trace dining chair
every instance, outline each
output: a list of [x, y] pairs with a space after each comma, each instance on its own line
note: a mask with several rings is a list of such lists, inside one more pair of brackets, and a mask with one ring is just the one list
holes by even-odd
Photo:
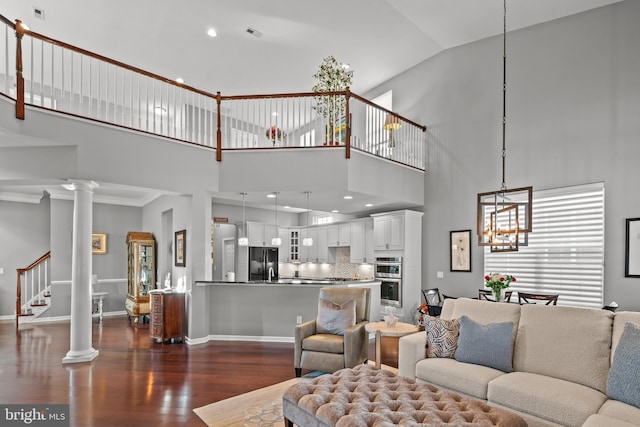
[[[478, 292], [478, 300], [484, 300], [488, 301], [495, 302], [493, 295], [491, 290], [487, 289], [479, 289]], [[513, 291], [505, 291], [504, 302], [510, 302], [511, 300], [512, 295]]]
[[427, 305], [428, 313], [431, 316], [439, 316], [441, 312], [443, 299], [440, 293], [439, 288], [433, 288], [424, 290], [423, 288], [422, 293], [424, 298]]
[[518, 291], [518, 302], [521, 304], [534, 304], [538, 301], [545, 302], [545, 305], [557, 305], [557, 301], [559, 296], [558, 294], [546, 294], [530, 293], [522, 292]]

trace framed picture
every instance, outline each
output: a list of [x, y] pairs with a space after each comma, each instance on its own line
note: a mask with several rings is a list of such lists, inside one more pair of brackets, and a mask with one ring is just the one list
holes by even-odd
[[175, 234], [174, 250], [175, 258], [175, 266], [180, 267], [185, 267], [186, 261], [186, 230], [176, 231]]
[[625, 256], [625, 277], [640, 277], [640, 218], [633, 218], [631, 219], [626, 219], [626, 233]]
[[471, 234], [471, 230], [450, 231], [450, 271], [455, 272], [471, 272], [471, 249], [470, 244]]
[[107, 246], [106, 233], [92, 233], [92, 241], [91, 239], [92, 253], [95, 254], [106, 254]]

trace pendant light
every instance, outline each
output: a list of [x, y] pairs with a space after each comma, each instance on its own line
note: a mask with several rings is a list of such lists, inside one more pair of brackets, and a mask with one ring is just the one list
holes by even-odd
[[243, 192], [242, 195], [243, 206], [242, 211], [242, 220], [243, 234], [244, 236], [239, 238], [238, 241], [238, 245], [241, 246], [248, 246], [249, 240], [248, 242], [247, 233], [245, 215], [245, 197], [247, 193]]
[[275, 191], [274, 196], [275, 194], [275, 237], [272, 238], [271, 242], [272, 246], [280, 246], [282, 242], [282, 240], [279, 236], [278, 229], [278, 207], [277, 198], [279, 193]]
[[307, 233], [307, 237], [303, 238], [302, 242], [303, 246], [309, 247], [313, 245], [313, 239], [309, 236], [308, 232], [309, 228], [309, 201], [310, 191], [306, 191], [307, 199], [307, 218], [306, 225]]
[[483, 246], [490, 246], [492, 252], [511, 252], [518, 251], [519, 246], [526, 246], [528, 242], [528, 233], [532, 231], [532, 194], [533, 190], [532, 186], [513, 189], [507, 189], [505, 176], [506, 162], [506, 25], [506, 0], [504, 0], [503, 56], [503, 86], [502, 90], [503, 104], [502, 131], [502, 185], [500, 190], [477, 194], [477, 225], [478, 245]]

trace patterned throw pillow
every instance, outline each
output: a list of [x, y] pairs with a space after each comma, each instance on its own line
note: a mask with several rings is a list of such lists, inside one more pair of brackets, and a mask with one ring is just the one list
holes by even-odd
[[445, 320], [438, 317], [426, 316], [425, 328], [427, 336], [427, 357], [432, 358], [454, 358], [457, 347], [459, 332], [459, 324], [458, 320]]

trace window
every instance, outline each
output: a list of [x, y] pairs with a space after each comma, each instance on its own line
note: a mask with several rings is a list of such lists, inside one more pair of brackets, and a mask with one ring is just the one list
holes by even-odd
[[325, 217], [314, 216], [312, 220], [312, 224], [315, 225], [322, 225], [329, 224], [333, 223], [333, 217], [331, 216], [323, 216]]
[[300, 136], [300, 146], [315, 146], [315, 129], [313, 129], [308, 132], [307, 132]]
[[532, 212], [533, 220], [533, 232], [529, 234], [528, 246], [520, 246], [519, 252], [491, 253], [486, 246], [484, 257], [484, 271], [511, 274], [518, 280], [509, 287], [515, 291], [521, 290], [525, 292], [559, 294], [558, 305], [565, 305], [602, 308], [603, 304], [604, 258], [604, 183], [591, 184], [550, 190], [534, 191]]

